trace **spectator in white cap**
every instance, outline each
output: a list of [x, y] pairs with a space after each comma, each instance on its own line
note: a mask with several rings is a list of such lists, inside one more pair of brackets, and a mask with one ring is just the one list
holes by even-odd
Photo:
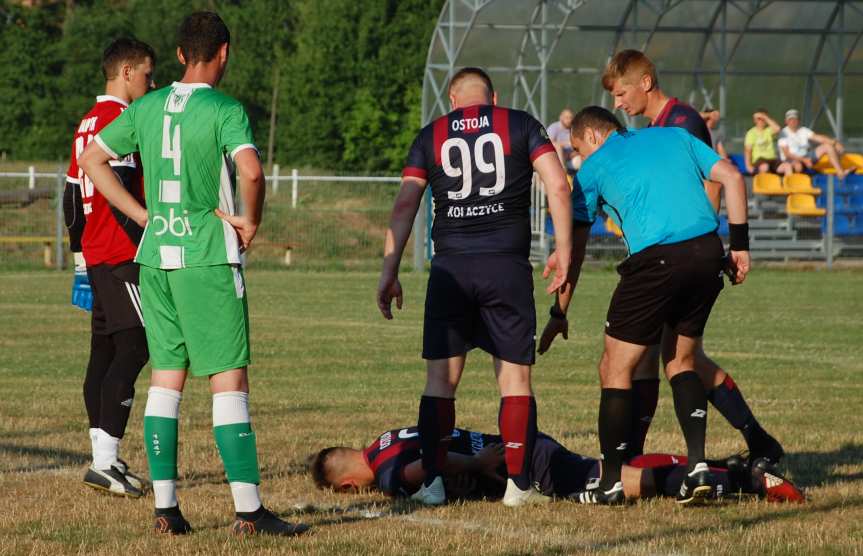
[[800, 125], [800, 117], [797, 109], [789, 109], [785, 114], [785, 120], [786, 126], [782, 129], [778, 143], [781, 159], [791, 163], [795, 172], [803, 172], [804, 168], [811, 169], [822, 156], [826, 155], [834, 168], [838, 177], [842, 180], [851, 170], [842, 169], [840, 158], [844, 151], [844, 147], [837, 139], [816, 133], [807, 127]]

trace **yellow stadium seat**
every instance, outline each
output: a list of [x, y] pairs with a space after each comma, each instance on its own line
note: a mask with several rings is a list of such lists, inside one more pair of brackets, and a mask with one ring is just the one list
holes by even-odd
[[[852, 169], [856, 168], [856, 173], [863, 173], [863, 154], [857, 153], [846, 153], [839, 159], [843, 169]], [[812, 168], [817, 172], [824, 174], [835, 174], [835, 170], [826, 155], [822, 155]]]
[[753, 185], [753, 192], [757, 194], [768, 195], [786, 195], [788, 192], [783, 188], [781, 180], [778, 175], [769, 173], [755, 174]]
[[787, 193], [803, 193], [813, 195], [821, 195], [821, 189], [813, 187], [811, 177], [806, 174], [795, 174], [797, 173], [783, 177], [783, 187]]
[[859, 174], [863, 174], [863, 154], [857, 153], [847, 153], [842, 156], [841, 161], [843, 168], [857, 168], [855, 173]]
[[618, 226], [609, 216], [606, 221], [605, 226], [607, 231], [614, 234], [618, 238], [623, 236], [623, 233], [619, 226]]
[[786, 204], [787, 211], [789, 215], [804, 216], [825, 216], [826, 210], [822, 208], [817, 208], [814, 196], [807, 194], [793, 193], [788, 196]]

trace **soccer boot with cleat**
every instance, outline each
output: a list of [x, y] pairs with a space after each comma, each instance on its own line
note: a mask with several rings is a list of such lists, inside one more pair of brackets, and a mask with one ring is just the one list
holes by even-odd
[[115, 466], [125, 477], [130, 484], [145, 494], [148, 489], [148, 481], [131, 472], [127, 463], [121, 459], [117, 459]]
[[767, 459], [772, 465], [777, 465], [784, 456], [784, 450], [779, 442], [772, 436], [765, 432], [756, 445], [750, 446], [749, 461], [751, 466], [757, 459]]
[[754, 460], [751, 470], [753, 489], [758, 495], [770, 502], [791, 502], [800, 503], [805, 502], [805, 497], [802, 491], [791, 482], [776, 471], [775, 466], [770, 461], [765, 458]]
[[678, 504], [685, 506], [704, 504], [716, 497], [716, 492], [715, 479], [713, 475], [705, 462], [699, 462], [693, 469], [684, 479], [682, 483], [676, 499]]
[[551, 497], [542, 494], [539, 490], [532, 486], [525, 490], [520, 489], [511, 478], [507, 478], [507, 486], [503, 498], [503, 504], [508, 507], [517, 507], [525, 505], [537, 505], [547, 503], [551, 501]]
[[84, 484], [89, 487], [107, 492], [113, 495], [122, 496], [133, 498], [140, 498], [143, 494], [142, 490], [132, 485], [121, 471], [116, 467], [113, 466], [105, 470], [99, 470], [92, 467], [88, 468], [83, 480]]
[[254, 535], [289, 536], [295, 536], [303, 533], [309, 530], [310, 526], [303, 524], [293, 524], [282, 520], [262, 506], [257, 511], [246, 514], [238, 514], [234, 522], [231, 527], [231, 533], [239, 537]]
[[626, 499], [623, 488], [622, 482], [618, 481], [607, 491], [602, 490], [597, 484], [595, 488], [575, 493], [569, 497], [582, 504], [593, 505], [622, 505], [626, 503]]
[[431, 506], [443, 505], [446, 501], [446, 493], [442, 477], [438, 476], [427, 486], [423, 483], [420, 487], [410, 498], [425, 505], [433, 505]]
[[156, 508], [155, 513], [154, 532], [158, 535], [184, 535], [192, 532], [192, 528], [182, 515], [178, 506], [168, 508]]

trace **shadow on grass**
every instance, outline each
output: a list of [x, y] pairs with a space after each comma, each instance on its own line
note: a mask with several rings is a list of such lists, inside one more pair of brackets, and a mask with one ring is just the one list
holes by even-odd
[[426, 507], [421, 504], [403, 499], [396, 499], [386, 502], [370, 500], [354, 502], [344, 506], [319, 507], [311, 505], [295, 508], [290, 513], [286, 512], [282, 516], [310, 518], [321, 517], [312, 521], [315, 527], [331, 525], [340, 525], [363, 521], [367, 521], [400, 516], [408, 515], [421, 508]]
[[748, 517], [730, 518], [725, 517], [721, 520], [712, 521], [709, 525], [690, 527], [674, 527], [663, 529], [659, 531], [622, 537], [604, 542], [564, 543], [543, 549], [548, 554], [572, 554], [574, 550], [610, 550], [653, 540], [684, 537], [693, 537], [703, 534], [715, 534], [722, 531], [729, 531], [738, 536], [741, 531], [761, 525], [805, 516], [809, 518], [816, 514], [825, 514], [838, 509], [846, 510], [852, 508], [863, 507], [863, 497], [856, 496], [842, 501], [836, 501], [822, 505], [800, 504], [780, 510]]
[[787, 454], [787, 465], [794, 473], [794, 482], [800, 486], [805, 487], [822, 486], [827, 484], [857, 481], [863, 479], [863, 472], [846, 474], [836, 470], [837, 467], [847, 465], [860, 465], [863, 460], [863, 445], [846, 443], [836, 450], [827, 452], [799, 452]]
[[23, 473], [56, 470], [72, 466], [79, 466], [87, 464], [90, 460], [89, 454], [71, 451], [58, 448], [27, 446], [12, 444], [0, 443], [0, 462], [7, 456], [26, 456], [30, 458], [47, 461], [37, 464], [27, 464], [8, 469], [0, 465], [0, 472], [9, 473]]

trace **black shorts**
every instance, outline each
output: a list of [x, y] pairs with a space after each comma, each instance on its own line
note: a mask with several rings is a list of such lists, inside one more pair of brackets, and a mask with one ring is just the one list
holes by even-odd
[[91, 323], [93, 335], [109, 335], [122, 330], [144, 326], [139, 287], [139, 265], [133, 262], [129, 262], [116, 265], [102, 264], [88, 267], [87, 272], [94, 296]]
[[617, 269], [621, 279], [612, 297], [607, 316], [606, 333], [613, 338], [639, 345], [659, 344], [664, 324], [669, 326], [676, 334], [694, 338], [702, 336], [711, 310], [723, 286], [724, 249], [718, 234], [712, 233], [678, 243], [652, 246], [626, 259]]
[[511, 255], [437, 255], [432, 262], [426, 296], [422, 357], [426, 359], [442, 359], [465, 354], [474, 347], [478, 347], [498, 358], [511, 363], [531, 365], [535, 362], [535, 344], [536, 320], [533, 290], [533, 275], [530, 263], [523, 257]]

